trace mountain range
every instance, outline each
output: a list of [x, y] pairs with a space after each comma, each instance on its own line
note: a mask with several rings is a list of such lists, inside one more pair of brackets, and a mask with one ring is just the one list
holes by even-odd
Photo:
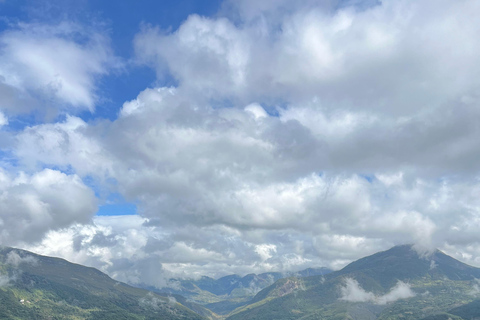
[[273, 284], [278, 280], [289, 277], [303, 277], [328, 274], [333, 270], [323, 267], [321, 268], [310, 268], [296, 272], [287, 272], [283, 273], [277, 272], [271, 272], [259, 274], [249, 274], [242, 277], [235, 274], [226, 276], [216, 279], [204, 276], [197, 280], [174, 279], [170, 279], [168, 287], [158, 288], [147, 286], [143, 287], [158, 293], [167, 293], [181, 295], [196, 303], [200, 304], [212, 311], [220, 315], [226, 315], [235, 309], [248, 304], [255, 295], [263, 289]]
[[368, 320], [379, 319], [460, 320], [480, 319], [480, 269], [465, 264], [437, 250], [430, 252], [418, 252], [412, 245], [402, 245], [358, 260], [337, 271], [333, 271], [323, 268], [305, 270], [296, 274], [268, 273], [244, 276], [232, 275], [216, 279], [205, 277], [195, 280], [172, 279], [173, 285], [167, 288], [147, 290], [130, 286], [114, 280], [95, 269], [68, 262], [62, 259], [42, 256], [22, 250], [4, 247], [0, 247], [0, 319], [195, 319], [260, 320], [264, 319], [293, 320], [333, 319]]

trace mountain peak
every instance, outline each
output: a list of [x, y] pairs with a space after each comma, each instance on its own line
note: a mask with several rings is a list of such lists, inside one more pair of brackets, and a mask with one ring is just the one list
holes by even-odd
[[384, 287], [390, 287], [395, 284], [397, 280], [407, 280], [424, 277], [428, 277], [438, 279], [445, 278], [459, 280], [459, 279], [468, 280], [480, 277], [480, 269], [469, 266], [449, 256], [437, 249], [431, 251], [427, 254], [412, 244], [405, 244], [396, 246], [389, 249], [363, 258], [351, 263], [338, 272], [339, 274], [362, 273], [366, 274], [374, 278], [378, 278]]

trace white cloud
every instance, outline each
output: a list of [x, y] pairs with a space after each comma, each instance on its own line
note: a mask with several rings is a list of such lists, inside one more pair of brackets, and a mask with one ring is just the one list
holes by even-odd
[[268, 115], [264, 109], [257, 103], [253, 103], [246, 106], [244, 110], [251, 113], [255, 118], [256, 119], [260, 119], [268, 117]]
[[273, 244], [262, 244], [260, 245], [256, 245], [255, 248], [255, 252], [261, 257], [262, 261], [268, 260], [268, 259], [272, 258], [273, 254], [277, 251], [276, 246]]
[[12, 114], [28, 111], [34, 107], [67, 109], [67, 107], [94, 110], [97, 99], [96, 85], [98, 77], [106, 74], [114, 67], [119, 67], [119, 60], [112, 53], [108, 39], [102, 33], [70, 23], [63, 23], [55, 26], [36, 24], [19, 24], [17, 28], [8, 30], [0, 34], [1, 59], [0, 66], [0, 91], [5, 93], [0, 102], [0, 107]]
[[17, 267], [24, 263], [27, 264], [35, 265], [39, 262], [38, 261], [34, 256], [28, 254], [21, 256], [15, 251], [14, 250], [10, 252], [7, 255], [6, 263], [11, 265], [15, 267]]
[[78, 176], [65, 174], [54, 170], [46, 169], [32, 175], [21, 173], [15, 177], [11, 177], [6, 173], [0, 170], [0, 179], [2, 183], [0, 187], [0, 224], [2, 228], [0, 234], [0, 239], [3, 244], [17, 244], [23, 242], [31, 242], [41, 240], [45, 233], [51, 230], [67, 227], [75, 222], [88, 222], [96, 211], [97, 207], [93, 191], [86, 187]]
[[[338, 268], [352, 260], [395, 244], [416, 242], [429, 247], [462, 241], [475, 241], [478, 237], [475, 229], [480, 203], [475, 195], [479, 187], [476, 179], [438, 179], [414, 169], [395, 170], [396, 165], [387, 165], [388, 171], [381, 167], [366, 176], [354, 173], [356, 158], [345, 158], [343, 163], [331, 164], [327, 157], [343, 152], [344, 143], [358, 130], [364, 130], [363, 125], [341, 132], [350, 122], [337, 122], [337, 118], [324, 118], [333, 127], [316, 135], [296, 119], [268, 116], [257, 119], [243, 109], [219, 109], [189, 100], [181, 89], [158, 88], [145, 90], [135, 100], [125, 103], [118, 119], [112, 122], [87, 123], [75, 117], [69, 117], [62, 123], [40, 125], [25, 129], [17, 138], [16, 153], [22, 163], [33, 170], [45, 164], [67, 168], [71, 166], [79, 175], [96, 177], [100, 184], [114, 178], [114, 190], [138, 205], [138, 210], [149, 228], [159, 228], [168, 234], [153, 259], [147, 259], [153, 252], [144, 252], [136, 257], [128, 256], [127, 260], [113, 259], [106, 247], [100, 247], [78, 259], [101, 265], [119, 278], [127, 279], [126, 265], [136, 264], [139, 271], [145, 265], [161, 264], [165, 271], [195, 275], [203, 272], [212, 275], [229, 271], [242, 273], [250, 268], [261, 271], [324, 265]], [[255, 252], [256, 245], [277, 244], [277, 253], [267, 260]], [[152, 235], [132, 228], [130, 232], [139, 236], [138, 247], [147, 246]], [[230, 231], [214, 238], [201, 230], [216, 232], [222, 226]], [[102, 255], [106, 256], [104, 265], [93, 261]], [[303, 258], [292, 264], [291, 253]], [[139, 272], [130, 281], [144, 281]], [[119, 246], [117, 251], [138, 249]], [[204, 238], [192, 239], [192, 234], [202, 234]], [[127, 263], [117, 270], [115, 264]], [[228, 265], [235, 261], [237, 269]], [[334, 134], [340, 130], [340, 138]], [[288, 237], [279, 237], [286, 232]]]
[[358, 282], [351, 278], [345, 278], [345, 286], [341, 286], [341, 297], [338, 299], [353, 302], [371, 302], [376, 304], [383, 305], [389, 303], [394, 302], [401, 299], [407, 299], [415, 296], [415, 293], [411, 290], [410, 285], [400, 281], [384, 295], [378, 296], [374, 295], [372, 292], [368, 292], [361, 288]]
[[8, 119], [5, 115], [4, 113], [0, 112], [0, 127], [4, 126], [8, 124]]
[[105, 151], [97, 142], [95, 137], [89, 137], [88, 128], [87, 123], [77, 117], [71, 116], [67, 116], [64, 122], [59, 122], [51, 124], [43, 124], [27, 128], [22, 132], [16, 135], [17, 145], [15, 149], [17, 156], [29, 170], [33, 170], [38, 169], [38, 166], [44, 164], [59, 166], [67, 170], [69, 166], [73, 166], [77, 172], [83, 176], [90, 175], [94, 175], [101, 178], [105, 177], [111, 169], [112, 163]]
[[479, 279], [475, 279], [474, 283], [472, 285], [472, 289], [467, 293], [473, 296], [476, 296], [480, 294], [480, 281]]
[[[480, 48], [480, 43], [474, 36], [478, 23], [473, 12], [479, 12], [478, 4], [471, 2], [445, 1], [440, 5], [433, 1], [414, 2], [410, 1], [390, 1], [362, 10], [355, 10], [348, 6], [336, 11], [323, 8], [311, 1], [294, 2], [290, 1], [254, 6], [243, 0], [240, 8], [251, 7], [260, 17], [234, 24], [224, 18], [214, 19], [191, 16], [177, 31], [170, 34], [154, 29], [146, 29], [136, 37], [136, 47], [140, 58], [153, 63], [162, 75], [166, 67], [180, 82], [180, 86], [202, 96], [225, 97], [249, 101], [271, 100], [304, 101], [314, 96], [322, 98], [324, 109], [339, 110], [339, 103], [352, 110], [366, 110], [381, 114], [412, 115], [419, 109], [435, 108], [449, 100], [473, 96], [478, 82], [476, 75], [480, 67], [474, 53]], [[461, 23], [454, 18], [457, 14], [464, 17]], [[279, 6], [287, 9], [278, 11]]]
[[[215, 95], [222, 91], [237, 92], [246, 86], [246, 70], [250, 57], [249, 48], [251, 44], [242, 32], [238, 30], [228, 19], [213, 20], [195, 15], [192, 15], [175, 33], [175, 37], [164, 36], [158, 28], [148, 28], [138, 35], [135, 40], [137, 54], [140, 60], [156, 64], [159, 75], [163, 74], [163, 60], [167, 61], [169, 67], [180, 81], [194, 90], [205, 90], [207, 95]], [[192, 56], [192, 52], [197, 53]]]
[[351, 278], [345, 278], [345, 286], [341, 287], [341, 294], [342, 296], [338, 299], [353, 302], [371, 302], [375, 301], [375, 295], [371, 292], [367, 292], [360, 287], [359, 283], [355, 280]]
[[411, 289], [409, 284], [399, 281], [398, 282], [387, 294], [386, 294], [382, 296], [378, 297], [377, 303], [380, 304], [385, 304], [389, 303], [394, 302], [401, 299], [407, 299], [415, 296], [416, 295]]

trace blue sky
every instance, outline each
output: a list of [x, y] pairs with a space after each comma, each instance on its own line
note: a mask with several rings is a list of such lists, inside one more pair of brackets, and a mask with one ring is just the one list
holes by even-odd
[[[321, 266], [338, 268], [360, 257], [403, 243], [414, 243], [420, 248], [439, 248], [468, 263], [480, 266], [480, 184], [479, 99], [480, 3], [476, 1], [438, 0], [370, 0], [330, 1], [317, 0], [129, 1], [0, 1], [0, 244], [22, 247], [40, 253], [54, 255], [99, 268], [118, 279], [161, 286], [165, 278], [273, 271], [292, 271]], [[153, 276], [141, 270], [159, 270]]]

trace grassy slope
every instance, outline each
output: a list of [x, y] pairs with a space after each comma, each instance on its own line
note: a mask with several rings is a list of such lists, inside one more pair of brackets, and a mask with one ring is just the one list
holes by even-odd
[[[154, 294], [145, 290], [132, 287], [114, 280], [97, 270], [68, 262], [62, 259], [39, 256], [29, 252], [8, 248], [0, 248], [0, 272], [11, 279], [9, 284], [0, 288], [0, 319], [166, 319], [186, 319], [199, 320], [203, 318], [174, 300]], [[27, 257], [33, 257], [17, 266], [7, 261], [11, 252], [23, 259]]]

